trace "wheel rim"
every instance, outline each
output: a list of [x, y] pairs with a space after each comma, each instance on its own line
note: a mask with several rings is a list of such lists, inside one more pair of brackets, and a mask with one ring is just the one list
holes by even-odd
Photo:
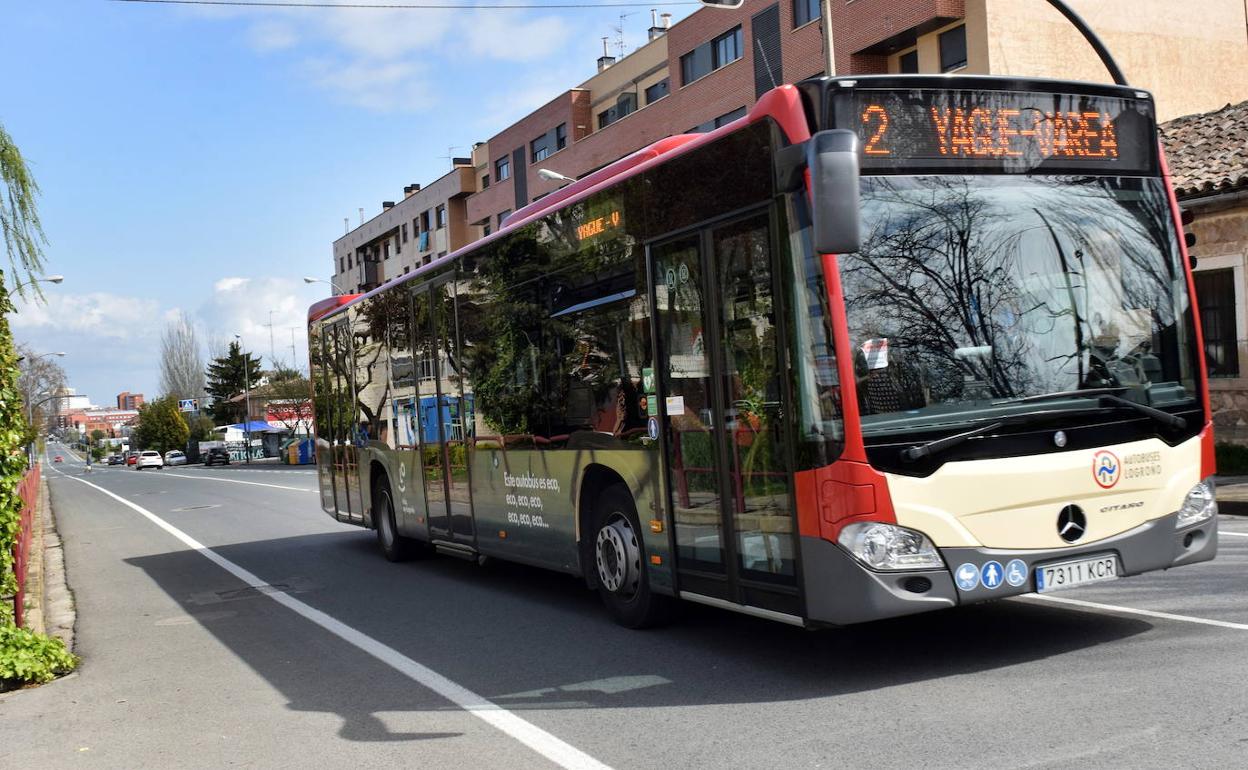
[[393, 540], [393, 535], [388, 496], [383, 492], [379, 500], [379, 510], [380, 520], [378, 526], [379, 530], [382, 534], [383, 541], [387, 548], [391, 547]]
[[596, 564], [600, 581], [608, 591], [629, 598], [636, 594], [640, 581], [640, 550], [634, 530], [626, 517], [617, 513], [599, 530], [595, 545]]

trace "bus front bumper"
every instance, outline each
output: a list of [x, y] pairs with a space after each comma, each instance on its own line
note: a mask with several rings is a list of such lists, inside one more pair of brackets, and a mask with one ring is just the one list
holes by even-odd
[[[801, 542], [807, 620], [812, 624], [846, 625], [1036, 592], [1037, 567], [1109, 554], [1117, 555], [1119, 576], [1126, 576], [1214, 559], [1217, 548], [1217, 517], [1181, 529], [1177, 528], [1177, 512], [1096, 542], [1058, 549], [1019, 550], [970, 547], [940, 548], [946, 569], [881, 573], [867, 568], [837, 544], [816, 538], [802, 537]], [[1002, 575], [991, 588], [978, 575], [973, 587], [960, 588], [953, 573], [969, 565], [982, 574], [998, 569], [1005, 571], [1014, 560], [1022, 561], [1024, 578], [1020, 585], [1011, 585]]]

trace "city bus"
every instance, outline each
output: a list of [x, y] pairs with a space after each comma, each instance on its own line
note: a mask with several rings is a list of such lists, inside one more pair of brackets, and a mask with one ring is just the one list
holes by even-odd
[[309, 309], [320, 504], [337, 520], [375, 529], [382, 553], [391, 561], [434, 552], [481, 562], [490, 557], [562, 571], [584, 580], [620, 624], [638, 628], [663, 622], [679, 602], [696, 602], [806, 627], [837, 626], [1094, 583], [1214, 559], [1216, 549], [1213, 442], [1203, 349], [1189, 262], [1149, 94], [1130, 87], [1013, 78], [892, 75], [817, 78], [771, 90], [742, 118], [706, 134], [670, 136], [516, 211], [499, 231], [363, 294], [331, 297]]

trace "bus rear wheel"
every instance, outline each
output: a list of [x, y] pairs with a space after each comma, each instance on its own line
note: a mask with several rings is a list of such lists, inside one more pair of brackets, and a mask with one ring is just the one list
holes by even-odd
[[382, 553], [388, 561], [397, 562], [408, 560], [417, 554], [417, 543], [411, 539], [399, 535], [395, 524], [394, 511], [391, 494], [387, 484], [381, 482], [374, 494], [374, 516], [378, 542]]
[[592, 538], [592, 568], [596, 573], [599, 593], [609, 612], [616, 621], [625, 627], [639, 629], [663, 624], [671, 618], [673, 604], [672, 598], [651, 593], [644, 564], [645, 556], [634, 501], [624, 484], [610, 486], [599, 496], [595, 509], [595, 521]]

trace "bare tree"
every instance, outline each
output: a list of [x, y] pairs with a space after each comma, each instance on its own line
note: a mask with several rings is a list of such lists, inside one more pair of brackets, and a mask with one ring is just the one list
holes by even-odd
[[[65, 386], [66, 376], [61, 366], [47, 355], [40, 355], [26, 344], [18, 343], [15, 347], [20, 358], [18, 386], [25, 404], [32, 405], [61, 390]], [[56, 399], [34, 407], [32, 425], [43, 427], [46, 423], [46, 416], [53, 412], [52, 406], [60, 399]]]
[[178, 399], [201, 398], [205, 394], [204, 367], [201, 345], [195, 328], [185, 314], [180, 314], [165, 327], [161, 341], [161, 367], [160, 386], [162, 395], [173, 396]]

